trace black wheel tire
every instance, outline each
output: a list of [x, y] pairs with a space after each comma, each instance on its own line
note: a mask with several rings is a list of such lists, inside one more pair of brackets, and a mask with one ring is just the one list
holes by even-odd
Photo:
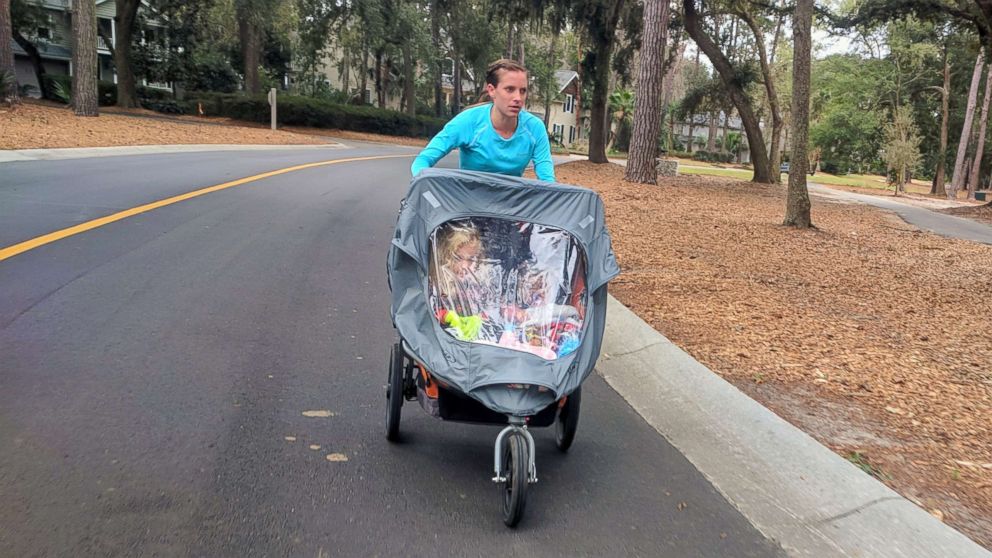
[[581, 387], [578, 387], [573, 393], [569, 395], [563, 407], [559, 410], [555, 424], [555, 439], [557, 448], [563, 452], [567, 452], [573, 443], [577, 429], [581, 403]]
[[401, 408], [403, 401], [403, 378], [404, 368], [402, 349], [398, 343], [393, 345], [390, 351], [386, 395], [387, 401], [386, 434], [387, 440], [394, 442], [399, 439], [399, 429], [401, 413]]
[[527, 440], [521, 434], [510, 434], [507, 439], [503, 451], [503, 473], [506, 480], [500, 487], [502, 502], [503, 521], [509, 527], [515, 527], [523, 516], [526, 504], [528, 484], [529, 454]]

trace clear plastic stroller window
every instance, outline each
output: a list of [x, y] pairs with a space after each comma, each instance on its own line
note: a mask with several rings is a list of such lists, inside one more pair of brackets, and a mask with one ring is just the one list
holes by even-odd
[[442, 328], [456, 338], [464, 341], [494, 345], [535, 354], [549, 360], [563, 357], [578, 349], [586, 306], [585, 257], [580, 246], [570, 234], [557, 228], [504, 219], [475, 217], [450, 221], [437, 228], [431, 236], [429, 291], [431, 307]]

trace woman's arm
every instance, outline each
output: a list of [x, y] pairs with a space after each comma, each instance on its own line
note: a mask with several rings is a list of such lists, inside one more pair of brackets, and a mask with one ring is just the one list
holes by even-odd
[[415, 177], [426, 168], [432, 167], [441, 159], [453, 150], [461, 145], [460, 137], [464, 119], [457, 116], [444, 125], [442, 130], [434, 137], [415, 159], [411, 167], [411, 174]]
[[533, 155], [535, 173], [538, 179], [551, 182], [555, 182], [556, 180], [547, 131], [542, 122], [535, 132], [536, 142]]

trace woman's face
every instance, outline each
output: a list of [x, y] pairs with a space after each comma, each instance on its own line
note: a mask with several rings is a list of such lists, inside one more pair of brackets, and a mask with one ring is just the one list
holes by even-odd
[[453, 254], [451, 265], [451, 269], [460, 280], [472, 274], [478, 266], [481, 256], [481, 242], [477, 240], [473, 241], [465, 242], [458, 246]]
[[502, 70], [499, 77], [499, 82], [497, 86], [486, 84], [487, 93], [493, 101], [494, 108], [506, 118], [516, 118], [524, 107], [527, 94], [527, 72]]

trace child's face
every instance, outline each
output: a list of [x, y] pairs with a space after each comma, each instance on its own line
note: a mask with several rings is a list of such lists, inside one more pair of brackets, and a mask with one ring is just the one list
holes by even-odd
[[458, 278], [464, 278], [472, 274], [478, 266], [481, 255], [481, 242], [477, 240], [463, 243], [454, 252], [451, 264], [451, 268]]

